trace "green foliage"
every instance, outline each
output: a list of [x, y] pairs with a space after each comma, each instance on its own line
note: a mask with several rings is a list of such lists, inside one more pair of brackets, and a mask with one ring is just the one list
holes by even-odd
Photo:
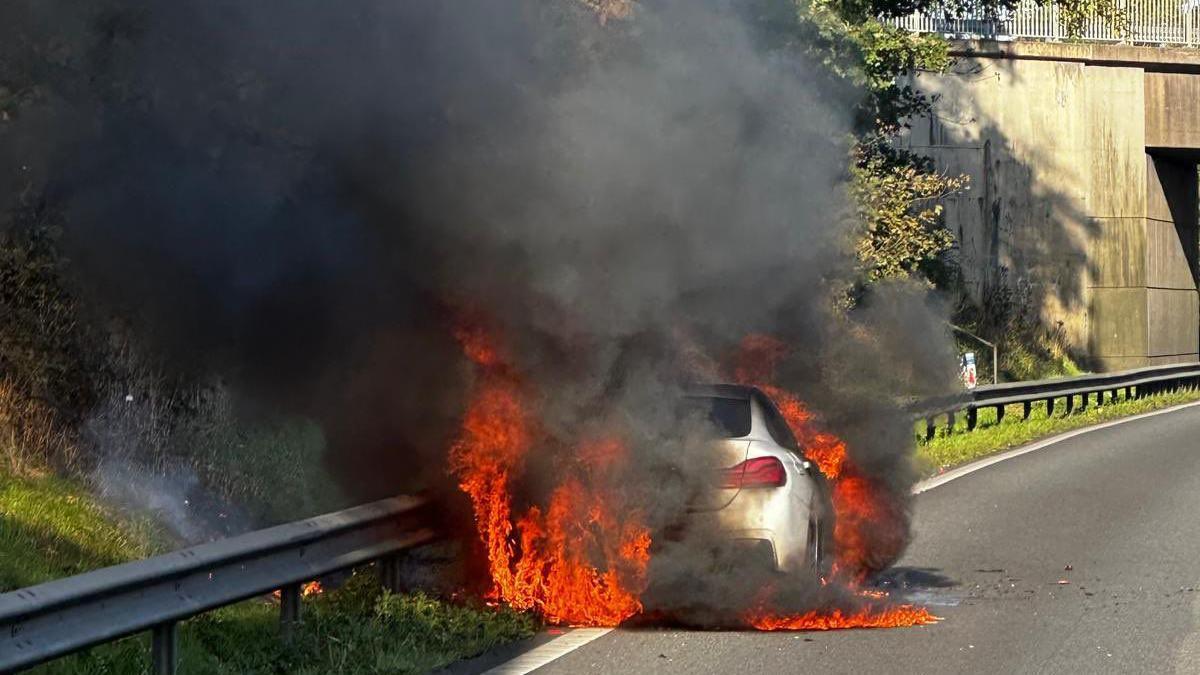
[[849, 192], [855, 208], [855, 239], [851, 244], [859, 263], [858, 278], [850, 283], [849, 305], [871, 284], [882, 279], [924, 276], [923, 271], [953, 245], [953, 236], [942, 226], [941, 207], [936, 200], [966, 187], [966, 176], [948, 176], [934, 171], [927, 159], [897, 148], [895, 138], [913, 116], [930, 111], [930, 101], [924, 94], [904, 82], [905, 76], [917, 70], [943, 70], [949, 63], [948, 44], [938, 36], [914, 34], [879, 21], [879, 8], [863, 2], [824, 0], [794, 4], [791, 23], [781, 20], [778, 4], [766, 0], [758, 15], [768, 17], [775, 45], [789, 44], [781, 35], [790, 35], [794, 43], [823, 65], [829, 79], [864, 92], [856, 109]]
[[[1042, 0], [1041, 4], [1055, 6], [1058, 10], [1058, 16], [1068, 35], [1078, 36], [1084, 33], [1089, 23], [1096, 21], [1110, 27], [1119, 35], [1128, 35], [1130, 20], [1124, 4], [1118, 0]], [[1011, 0], [1006, 0], [1004, 6], [1011, 8], [1017, 4]]]
[[1083, 374], [1083, 370], [1076, 362], [1062, 338], [1050, 329], [1042, 328], [1028, 333], [1004, 335], [999, 344], [1001, 350], [1000, 363], [1003, 378], [1008, 381], [1038, 380], [1059, 377], [1068, 377]]
[[145, 519], [119, 519], [113, 511], [88, 495], [80, 483], [51, 476], [17, 476], [0, 464], [0, 593], [29, 585], [147, 556], [160, 551], [164, 537]]
[[920, 266], [936, 258], [953, 245], [953, 236], [942, 224], [942, 207], [937, 200], [951, 193], [964, 189], [968, 181], [966, 176], [954, 177], [921, 170], [909, 163], [890, 162], [878, 155], [866, 155], [852, 169], [851, 189], [865, 233], [856, 243], [856, 256], [868, 282], [884, 279], [909, 277], [920, 272]]
[[286, 522], [346, 507], [344, 496], [330, 478], [324, 461], [325, 441], [321, 428], [311, 421], [300, 419], [281, 420], [249, 426], [230, 421], [209, 426], [195, 424], [193, 419], [193, 425], [181, 441], [185, 458], [197, 473], [202, 483], [226, 500], [249, 510], [251, 519], [256, 523], [271, 524]]
[[[532, 636], [538, 627], [533, 617], [509, 609], [451, 603], [420, 593], [398, 596], [381, 590], [373, 572], [361, 569], [341, 588], [305, 599], [303, 621], [289, 642], [279, 638], [277, 603], [257, 599], [218, 610], [184, 623], [180, 632], [180, 671], [185, 673], [223, 675], [296, 673], [305, 674], [343, 673], [347, 675], [424, 673], [479, 654], [501, 644]], [[144, 672], [147, 657], [145, 638], [132, 638], [54, 662], [34, 671], [45, 675], [63, 673], [91, 675]]]
[[934, 439], [928, 442], [924, 440], [924, 423], [917, 424], [915, 431], [918, 443], [917, 460], [923, 472], [928, 475], [1004, 450], [1057, 434], [1111, 420], [1200, 400], [1200, 391], [1192, 390], [1128, 400], [1123, 395], [1118, 403], [1108, 403], [1099, 407], [1095, 406], [1093, 398], [1087, 409], [1066, 416], [1065, 399], [1056, 399], [1054, 416], [1047, 416], [1044, 402], [1035, 407], [1028, 421], [1022, 420], [1022, 405], [1007, 406], [1004, 420], [997, 424], [994, 408], [979, 410], [976, 430], [968, 432], [963, 414], [958, 417], [954, 431], [949, 433], [944, 426], [938, 429]]
[[70, 418], [70, 412], [86, 407], [94, 399], [95, 387], [89, 374], [95, 371], [98, 338], [81, 322], [79, 304], [64, 279], [65, 260], [60, 251], [61, 214], [50, 204], [26, 196], [7, 227], [0, 227], [0, 314], [4, 319], [0, 324], [0, 374], [8, 374], [33, 397], [41, 399]]
[[[966, 298], [961, 289], [959, 305], [955, 312], [955, 323], [997, 344], [999, 353], [999, 368], [1002, 381], [1034, 380], [1081, 374], [1082, 370], [1074, 360], [1069, 343], [1061, 325], [1048, 326], [1041, 318], [1035, 292], [1028, 282], [1010, 282], [1006, 271], [1002, 269], [999, 277], [985, 293], [983, 303], [978, 305]], [[990, 354], [981, 353], [980, 372], [991, 372]], [[962, 351], [976, 351], [979, 345], [964, 343]]]
[[[181, 673], [423, 673], [510, 641], [532, 635], [537, 626], [533, 617], [507, 609], [447, 602], [422, 594], [394, 595], [381, 590], [372, 571], [365, 570], [352, 576], [343, 587], [305, 599], [304, 622], [289, 645], [279, 640], [277, 603], [262, 597], [206, 614], [184, 623], [181, 630]], [[125, 519], [90, 496], [82, 483], [47, 475], [18, 477], [0, 464], [0, 593], [167, 551], [166, 536], [145, 518]], [[147, 671], [146, 636], [137, 636], [47, 664], [31, 672], [44, 673], [140, 674]]]

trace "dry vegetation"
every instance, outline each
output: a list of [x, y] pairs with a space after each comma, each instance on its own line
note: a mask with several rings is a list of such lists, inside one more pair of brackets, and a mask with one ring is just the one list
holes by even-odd
[[17, 385], [11, 378], [0, 377], [0, 463], [20, 477], [42, 472], [54, 465], [72, 465], [77, 457], [77, 447], [71, 435], [57, 423], [54, 411], [45, 404], [32, 398], [25, 393], [26, 389]]

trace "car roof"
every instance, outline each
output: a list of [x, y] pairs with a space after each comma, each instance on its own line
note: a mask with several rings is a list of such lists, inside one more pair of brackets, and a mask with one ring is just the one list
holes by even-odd
[[696, 384], [688, 385], [683, 388], [683, 396], [692, 397], [726, 398], [728, 399], [749, 400], [756, 395], [765, 396], [757, 387], [748, 385], [712, 383], [713, 384]]

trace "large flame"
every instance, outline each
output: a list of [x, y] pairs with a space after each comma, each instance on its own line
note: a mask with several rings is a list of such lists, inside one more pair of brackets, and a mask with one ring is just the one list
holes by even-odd
[[773, 384], [778, 366], [790, 351], [786, 344], [770, 336], [754, 334], [743, 339], [734, 364], [734, 376], [742, 383], [756, 385], [775, 401], [807, 457], [829, 481], [835, 520], [833, 578], [848, 585], [848, 590], [865, 604], [856, 610], [834, 609], [787, 613], [771, 607], [771, 589], [765, 589], [755, 609], [748, 613], [746, 621], [759, 630], [826, 630], [840, 628], [899, 627], [934, 623], [938, 618], [924, 608], [907, 605], [892, 606], [880, 602], [887, 595], [858, 587], [868, 574], [879, 571], [898, 557], [906, 543], [903, 504], [875, 481], [860, 472], [849, 457], [845, 443], [835, 436], [817, 428], [810, 411], [798, 396]]
[[535, 440], [535, 424], [527, 412], [522, 380], [501, 355], [490, 335], [477, 324], [460, 328], [457, 337], [478, 371], [475, 386], [458, 438], [450, 450], [450, 466], [473, 505], [476, 522], [486, 550], [493, 596], [518, 609], [533, 609], [551, 623], [613, 627], [643, 609], [639, 598], [649, 560], [650, 535], [635, 509], [627, 508], [607, 486], [611, 486], [626, 459], [626, 447], [615, 438], [587, 442], [576, 450], [577, 465], [563, 467], [563, 478], [551, 492], [545, 508], [531, 507], [513, 521], [511, 486]]
[[775, 338], [764, 335], [751, 335], [742, 340], [735, 364], [735, 376], [740, 382], [756, 385], [775, 401], [807, 457], [830, 482], [835, 519], [834, 541], [836, 554], [834, 573], [856, 582], [892, 563], [906, 545], [903, 503], [893, 497], [884, 486], [858, 470], [848, 455], [845, 443], [835, 436], [819, 429], [815, 424], [811, 413], [798, 396], [773, 384], [776, 368], [789, 352], [787, 345]]
[[[643, 611], [640, 594], [645, 585], [651, 538], [635, 504], [626, 503], [615, 488], [628, 461], [627, 447], [617, 438], [594, 439], [578, 445], [568, 461], [558, 466], [560, 479], [543, 502], [514, 515], [512, 490], [530, 451], [545, 440], [526, 404], [532, 394], [480, 320], [462, 324], [455, 334], [477, 373], [459, 436], [450, 449], [450, 466], [471, 501], [491, 576], [491, 596], [519, 609], [535, 610], [550, 623], [612, 627]], [[783, 344], [771, 338], [753, 336], [744, 342], [736, 374], [739, 380], [760, 385], [779, 405], [809, 457], [831, 481], [836, 518], [837, 576], [853, 584], [872, 569], [873, 551], [897, 515], [868, 478], [857, 472], [839, 438], [816, 429], [809, 411], [798, 397], [770, 384], [775, 366], [787, 352]], [[778, 609], [773, 588], [764, 588], [744, 621], [759, 630], [825, 630], [839, 628], [910, 626], [937, 621], [922, 607], [886, 605], [886, 594], [852, 587], [847, 595], [853, 607], [832, 604], [828, 609], [788, 613]]]

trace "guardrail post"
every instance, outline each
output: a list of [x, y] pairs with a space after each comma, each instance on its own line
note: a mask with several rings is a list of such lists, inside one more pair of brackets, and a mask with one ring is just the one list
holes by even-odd
[[1072, 414], [1074, 407], [1074, 394], [1068, 394], [1065, 399], [1065, 415], [1069, 416]]
[[302, 588], [300, 583], [286, 585], [280, 589], [280, 628], [282, 637], [286, 640], [290, 640], [294, 634], [296, 626], [299, 622], [301, 617], [301, 602]]
[[177, 671], [178, 651], [177, 622], [167, 622], [156, 626], [152, 629], [151, 650], [151, 672], [155, 675], [175, 675]]
[[996, 413], [997, 425], [1003, 421], [1005, 414], [1007, 408], [1003, 405], [997, 405], [996, 408]]
[[934, 416], [929, 416], [925, 418], [926, 425], [925, 434], [925, 441], [930, 441], [934, 438], [936, 429], [935, 426], [935, 420]]
[[1080, 408], [1081, 412], [1087, 410], [1089, 403], [1091, 392], [1082, 392], [1080, 399]]
[[1054, 412], [1055, 403], [1053, 398], [1046, 399], [1046, 403], [1047, 417], [1052, 417]]
[[973, 407], [969, 407], [967, 410], [967, 428], [969, 432], [975, 429], [977, 425], [977, 408]]
[[399, 555], [390, 555], [380, 559], [377, 564], [380, 583], [383, 588], [393, 593], [398, 593], [402, 591], [400, 566], [401, 559]]
[[947, 424], [946, 428], [948, 434], [952, 433], [954, 428], [955, 423], [956, 411], [952, 410], [947, 412]]
[[1022, 405], [1023, 405], [1023, 420], [1028, 420], [1031, 414], [1032, 410], [1032, 401], [1024, 401]]

